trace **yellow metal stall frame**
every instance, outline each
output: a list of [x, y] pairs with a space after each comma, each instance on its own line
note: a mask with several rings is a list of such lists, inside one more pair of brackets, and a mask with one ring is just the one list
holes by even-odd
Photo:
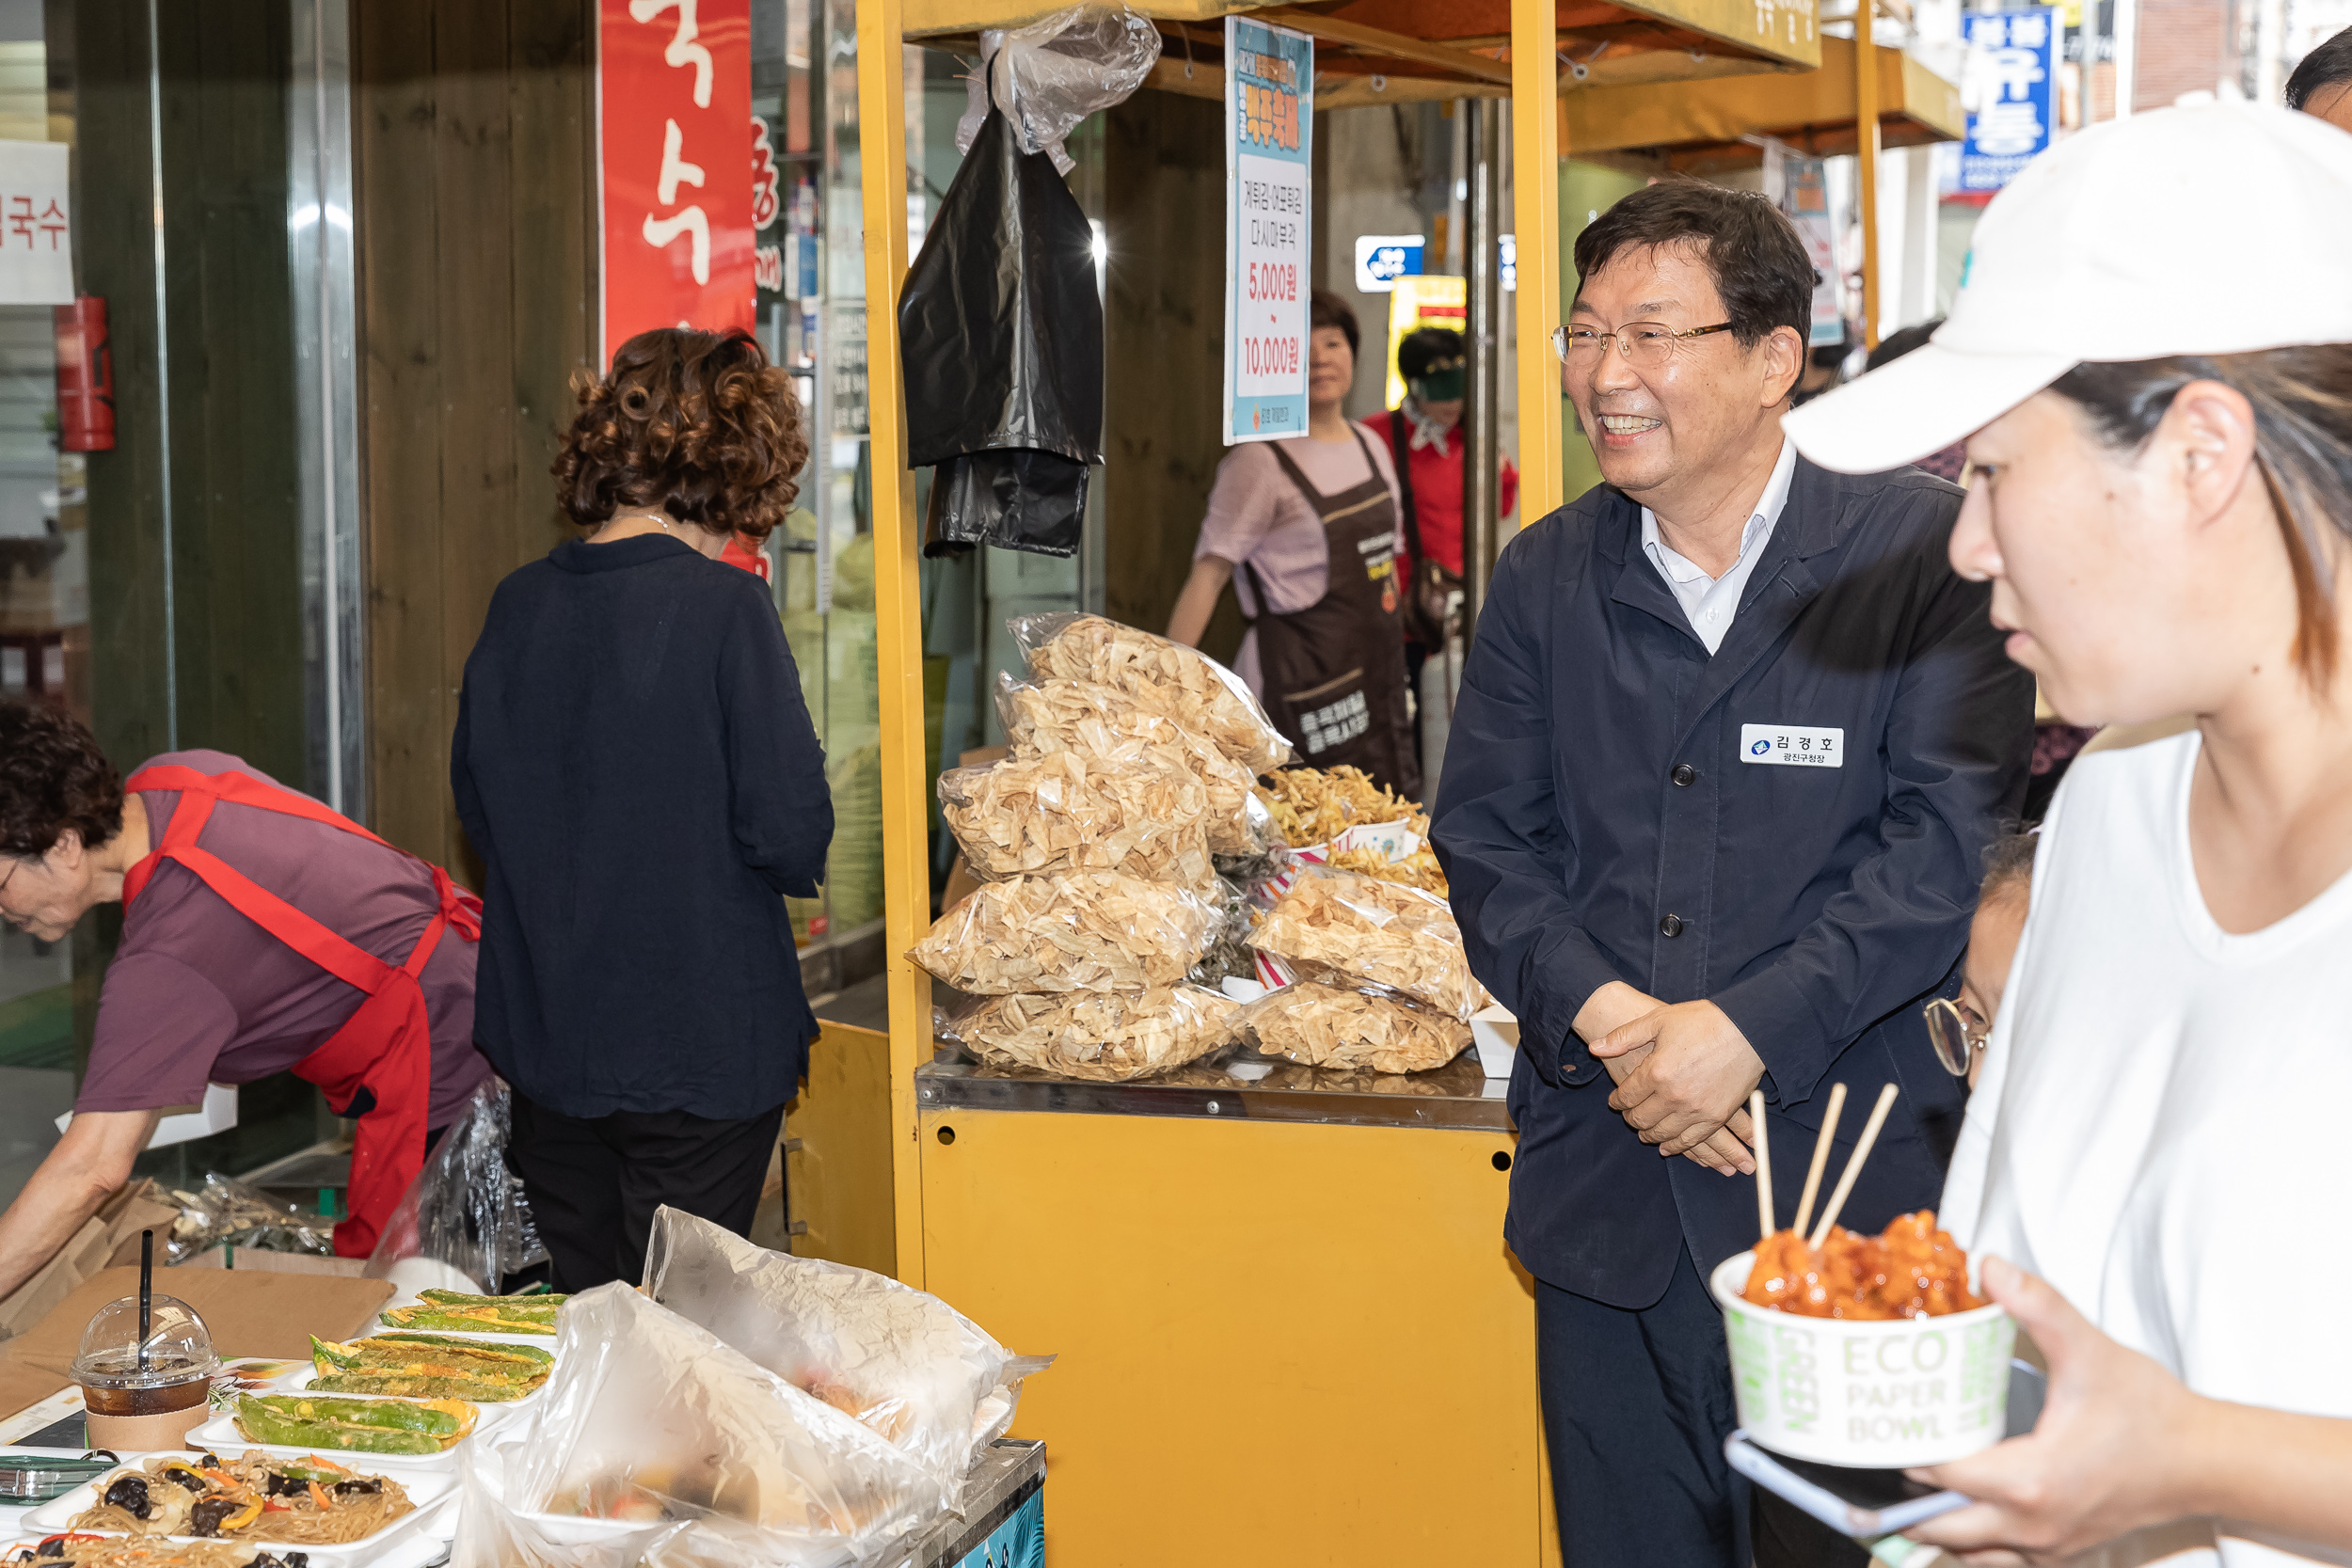
[[[1048, 1550], [1062, 1564], [1557, 1562], [1536, 1412], [1532, 1290], [1500, 1241], [1514, 1140], [1499, 1092], [1470, 1058], [1407, 1081], [1283, 1068], [1254, 1083], [1205, 1069], [1154, 1084], [1109, 1086], [1008, 1077], [933, 1060], [929, 978], [905, 957], [930, 919], [918, 551], [895, 307], [907, 269], [903, 40], [955, 38], [1046, 15], [1063, 0], [857, 0], [889, 958], [888, 1121], [892, 1248], [898, 1276], [946, 1296], [1015, 1348], [1063, 1357], [1029, 1386], [1015, 1432], [1046, 1439], [1053, 1472]], [[1507, 95], [1546, 107], [1513, 119], [1517, 181], [1521, 409], [1551, 409], [1560, 392], [1548, 340], [1560, 316], [1557, 95], [1608, 87], [1817, 68], [1821, 57], [1810, 0], [1649, 0], [1639, 6], [1554, 0], [1367, 0], [1256, 9], [1208, 0], [1147, 0], [1140, 8], [1204, 58], [1188, 79], [1164, 71], [1155, 86], [1221, 93], [1212, 22], [1240, 8], [1317, 37], [1319, 105]], [[1522, 416], [1519, 467], [1530, 516], [1560, 503], [1559, 421]]]

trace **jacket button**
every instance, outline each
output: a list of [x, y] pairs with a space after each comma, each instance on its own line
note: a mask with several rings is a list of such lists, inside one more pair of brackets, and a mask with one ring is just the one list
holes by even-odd
[[1684, 923], [1678, 915], [1670, 912], [1661, 920], [1660, 928], [1662, 935], [1670, 939], [1679, 936], [1684, 927]]
[[1696, 768], [1686, 763], [1676, 765], [1670, 773], [1671, 782], [1677, 786], [1689, 786], [1697, 777]]

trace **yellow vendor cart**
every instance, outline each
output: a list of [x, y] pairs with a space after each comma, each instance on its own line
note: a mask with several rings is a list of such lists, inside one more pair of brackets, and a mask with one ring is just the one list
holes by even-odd
[[[929, 979], [904, 957], [930, 920], [919, 539], [907, 451], [895, 306], [909, 265], [903, 135], [906, 40], [959, 40], [1058, 10], [1062, 0], [858, 0], [857, 72], [861, 113], [889, 970], [888, 1037], [830, 1026], [799, 1135], [827, 1149], [824, 1175], [888, 1182], [887, 1224], [828, 1209], [810, 1223], [853, 1240], [847, 1249], [952, 1301], [1012, 1347], [1062, 1358], [1027, 1386], [1015, 1433], [1046, 1439], [1052, 1474], [1049, 1554], [1072, 1568], [1199, 1563], [1527, 1564], [1556, 1560], [1536, 1403], [1533, 1291], [1501, 1240], [1514, 1138], [1497, 1081], [1469, 1053], [1440, 1071], [1399, 1079], [1276, 1066], [1248, 1080], [1217, 1067], [1128, 1085], [1010, 1077], [934, 1058]], [[1557, 169], [1564, 94], [1818, 70], [1823, 57], [1811, 0], [1386, 0], [1258, 8], [1201, 0], [1146, 0], [1169, 44], [1150, 89], [1220, 93], [1218, 19], [1239, 9], [1317, 39], [1318, 107], [1433, 98], [1507, 98], [1546, 107], [1511, 118], [1517, 168]], [[1562, 500], [1559, 388], [1548, 340], [1562, 312], [1557, 179], [1520, 177], [1518, 182], [1518, 343], [1523, 515], [1540, 515]]]

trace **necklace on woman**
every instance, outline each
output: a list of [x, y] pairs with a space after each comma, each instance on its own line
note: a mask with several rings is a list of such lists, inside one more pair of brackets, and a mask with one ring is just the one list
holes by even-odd
[[667, 516], [659, 513], [653, 514], [617, 515], [608, 521], [607, 527], [629, 521], [650, 521], [656, 523], [666, 532], [672, 531], [672, 523]]

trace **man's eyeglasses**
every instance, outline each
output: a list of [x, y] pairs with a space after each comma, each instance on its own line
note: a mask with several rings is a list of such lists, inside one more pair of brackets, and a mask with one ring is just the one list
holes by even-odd
[[1565, 363], [1597, 367], [1605, 356], [1611, 342], [1614, 340], [1628, 363], [1637, 369], [1653, 369], [1663, 363], [1681, 341], [1733, 329], [1729, 322], [1677, 331], [1658, 323], [1632, 323], [1611, 334], [1581, 326], [1556, 327], [1551, 335], [1555, 352]]
[[1922, 1012], [1939, 1061], [1952, 1074], [1965, 1078], [1975, 1053], [1984, 1050], [1992, 1026], [1965, 1004], [1939, 997], [1928, 1003]]

